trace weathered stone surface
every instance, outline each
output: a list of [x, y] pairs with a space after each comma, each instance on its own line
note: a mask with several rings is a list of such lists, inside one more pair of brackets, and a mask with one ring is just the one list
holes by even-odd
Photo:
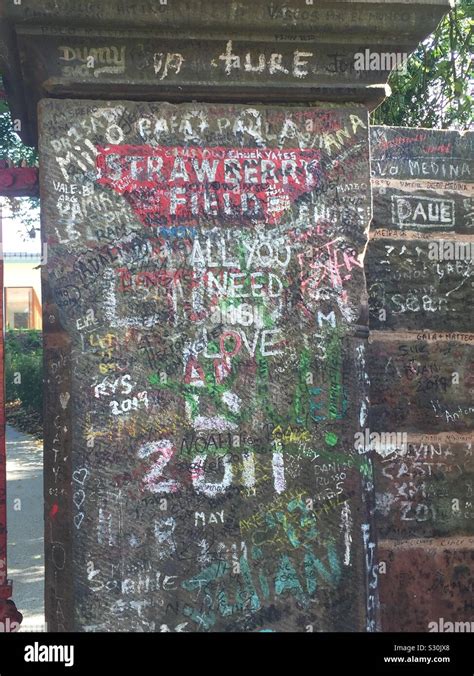
[[474, 534], [474, 502], [473, 497], [474, 475], [473, 440], [468, 434], [463, 441], [461, 435], [404, 435], [400, 432], [398, 439], [400, 448], [385, 448], [377, 454], [374, 461], [377, 502], [377, 533], [380, 538], [436, 537], [437, 536]]
[[[419, 432], [428, 434], [440, 431], [461, 432], [473, 429], [474, 407], [472, 399], [474, 355], [472, 344], [446, 340], [446, 333], [429, 334], [433, 342], [424, 339], [421, 331], [418, 339], [410, 339], [409, 335], [392, 340], [381, 340], [380, 332], [376, 340], [373, 336], [369, 348], [369, 372], [371, 387], [370, 429], [377, 431]], [[472, 341], [472, 334], [466, 337], [468, 341]]]
[[114, 28], [118, 26], [129, 28], [131, 24], [143, 27], [157, 26], [169, 29], [179, 26], [196, 31], [220, 31], [223, 25], [231, 25], [233, 30], [246, 32], [258, 29], [265, 33], [279, 28], [296, 35], [307, 34], [309, 26], [314, 36], [325, 36], [327, 32], [338, 33], [342, 24], [350, 30], [350, 35], [369, 34], [380, 31], [394, 44], [399, 44], [394, 34], [396, 25], [401, 39], [411, 39], [420, 32], [419, 19], [428, 24], [434, 22], [449, 8], [449, 3], [444, 0], [430, 0], [426, 2], [395, 3], [390, 0], [336, 0], [329, 6], [319, 3], [311, 5], [305, 2], [266, 2], [243, 0], [228, 7], [218, 0], [176, 0], [168, 2], [156, 2], [149, 0], [131, 4], [123, 0], [105, 0], [99, 5], [81, 0], [64, 0], [59, 8], [56, 0], [30, 0], [26, 3], [6, 7], [7, 16], [24, 24], [36, 23], [40, 20], [49, 20], [54, 24], [69, 24], [88, 25], [92, 22], [105, 23]]
[[[355, 71], [355, 54], [360, 51], [357, 45], [328, 49], [326, 45], [307, 43], [296, 42], [289, 36], [273, 42], [256, 43], [247, 39], [203, 39], [185, 42], [178, 47], [175, 38], [150, 39], [123, 37], [103, 38], [101, 42], [84, 36], [53, 36], [48, 38], [28, 36], [26, 43], [33, 63], [42, 58], [48, 65], [50, 79], [42, 85], [49, 94], [69, 94], [77, 87], [84, 92], [95, 91], [98, 85], [111, 91], [126, 87], [144, 97], [176, 85], [186, 88], [186, 97], [190, 90], [202, 94], [207, 82], [212, 82], [211, 95], [218, 95], [220, 99], [237, 97], [236, 86], [241, 90], [240, 99], [245, 92], [253, 92], [263, 84], [278, 92], [286, 90], [289, 99], [294, 97], [292, 90], [310, 86], [328, 90], [336, 84], [347, 91], [350, 98], [354, 98], [354, 92], [360, 88], [360, 100], [367, 96], [363, 90], [370, 85], [380, 83], [380, 71]], [[338, 91], [334, 90], [333, 97], [338, 99]], [[386, 78], [390, 71], [386, 69], [384, 73]]]
[[71, 501], [74, 495], [77, 502], [80, 495], [77, 489], [71, 490], [72, 464], [71, 444], [73, 431], [72, 408], [68, 403], [72, 387], [71, 378], [71, 339], [61, 326], [58, 309], [51, 297], [51, 290], [47, 281], [47, 276], [43, 274], [43, 325], [44, 347], [44, 406], [47, 413], [43, 431], [44, 449], [45, 550], [46, 555], [45, 596], [45, 616], [52, 619], [55, 630], [64, 631], [70, 629], [69, 614], [74, 602], [74, 582], [70, 574], [70, 569], [73, 561], [74, 525], [70, 517]]
[[474, 230], [474, 133], [468, 132], [463, 134], [453, 131], [374, 126], [371, 130], [372, 183], [374, 198], [374, 216], [371, 229], [415, 230], [421, 232], [454, 232], [472, 234]]
[[[47, 369], [59, 377], [50, 395], [46, 457], [48, 623], [54, 629], [122, 630], [249, 631], [365, 630], [377, 627], [374, 544], [370, 508], [373, 499], [372, 462], [355, 448], [354, 434], [366, 421], [368, 394], [365, 348], [358, 325], [365, 293], [362, 263], [370, 214], [367, 112], [360, 105], [301, 108], [50, 101], [41, 104], [42, 209], [45, 241], [48, 245], [46, 325]], [[57, 607], [67, 579], [75, 594]], [[63, 554], [65, 531], [72, 537], [73, 555]]]
[[[35, 140], [37, 102], [44, 96], [113, 99], [188, 101], [313, 101], [364, 102], [374, 108], [387, 94], [386, 82], [398, 55], [410, 53], [423, 38], [433, 30], [449, 7], [449, 0], [435, 0], [400, 3], [392, 0], [346, 1], [309, 5], [303, 0], [285, 2], [242, 0], [230, 4], [217, 0], [130, 3], [117, 0], [105, 0], [95, 3], [84, 0], [43, 1], [29, 0], [20, 4], [4, 3], [1, 10], [0, 43], [0, 64], [15, 117], [22, 119], [22, 136], [31, 143]], [[356, 68], [355, 53], [364, 54], [387, 55], [379, 67]]]
[[382, 631], [473, 631], [472, 583], [473, 539], [474, 510], [473, 505], [473, 358], [471, 325], [474, 209], [473, 196], [473, 134], [434, 130], [375, 127], [371, 129], [371, 159], [374, 214], [371, 239], [365, 261], [369, 300], [371, 335], [368, 360], [371, 398], [369, 440], [373, 437], [376, 497], [376, 530], [378, 537], [387, 538], [378, 544]]
[[377, 238], [371, 240], [365, 260], [370, 312], [370, 325], [372, 329], [434, 329], [438, 331], [469, 331], [473, 327], [470, 309], [474, 304], [474, 239], [393, 239]]
[[415, 539], [399, 542], [388, 540], [381, 541], [378, 548], [380, 560], [386, 563], [387, 574], [379, 575], [382, 621], [384, 631], [403, 632], [472, 632], [474, 628], [473, 623], [473, 600], [474, 542], [473, 538], [450, 537], [442, 539]]

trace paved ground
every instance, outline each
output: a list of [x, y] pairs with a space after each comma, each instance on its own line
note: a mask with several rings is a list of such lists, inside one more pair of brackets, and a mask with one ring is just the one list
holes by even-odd
[[8, 577], [13, 580], [13, 599], [24, 616], [22, 629], [28, 631], [44, 631], [44, 581], [43, 516], [43, 470], [42, 443], [30, 436], [7, 425], [7, 491], [8, 513]]

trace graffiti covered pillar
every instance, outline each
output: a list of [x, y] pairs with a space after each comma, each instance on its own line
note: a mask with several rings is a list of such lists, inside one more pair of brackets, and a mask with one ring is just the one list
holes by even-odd
[[470, 132], [382, 127], [371, 128], [374, 213], [366, 266], [369, 296], [371, 336], [369, 370], [371, 385], [371, 427], [378, 445], [375, 464], [376, 512], [379, 557], [386, 563], [386, 574], [380, 577], [381, 618], [384, 631], [449, 631], [472, 618], [469, 589], [472, 584], [474, 517], [472, 497], [473, 471], [473, 427], [474, 337], [470, 330], [473, 287], [474, 217], [473, 153], [474, 135]]
[[[55, 3], [31, 3], [30, 11], [12, 10], [12, 17], [22, 16], [21, 40], [40, 56], [49, 77], [40, 84], [39, 123], [43, 233], [49, 259], [44, 270], [48, 431], [46, 449], [47, 616], [51, 629], [97, 631], [352, 631], [377, 629], [377, 574], [372, 517], [372, 468], [358, 435], [364, 428], [369, 404], [364, 344], [368, 333], [363, 258], [371, 215], [367, 105], [383, 99], [386, 72], [353, 71], [354, 55], [370, 28], [372, 48], [381, 50], [395, 24], [401, 28], [396, 42], [410, 48], [437, 22], [446, 3], [415, 3], [403, 10], [391, 3], [335, 3], [332, 11], [298, 2], [283, 6], [235, 2], [229, 19], [220, 3], [144, 3], [140, 16], [129, 17], [122, 3], [106, 2], [101, 10], [75, 1], [63, 23], [75, 19], [95, 32], [61, 32]], [[129, 36], [132, 21], [155, 27], [154, 35]], [[46, 24], [47, 41], [27, 29], [33, 20]], [[193, 37], [176, 43], [169, 34], [192, 27]], [[27, 80], [40, 76], [24, 67]]]
[[[156, 629], [163, 624], [188, 630], [305, 629], [355, 629], [364, 627], [366, 584], [363, 535], [369, 517], [362, 485], [369, 474], [367, 461], [354, 450], [354, 434], [366, 399], [357, 373], [357, 358], [363, 359], [363, 344], [353, 336], [364, 287], [361, 257], [370, 215], [367, 116], [362, 106], [297, 108], [117, 103], [107, 104], [45, 101], [41, 104], [40, 129], [58, 142], [75, 134], [80, 160], [92, 168], [84, 173], [47, 143], [40, 143], [43, 165], [43, 208], [48, 236], [48, 281], [58, 309], [56, 318], [70, 338], [71, 391], [58, 393], [64, 411], [72, 410], [72, 507], [77, 621], [83, 626], [98, 624], [103, 629]], [[74, 190], [75, 201], [61, 199]]]

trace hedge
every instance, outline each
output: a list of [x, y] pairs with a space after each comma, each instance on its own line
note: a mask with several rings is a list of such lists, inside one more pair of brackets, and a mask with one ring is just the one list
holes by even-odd
[[38, 413], [42, 420], [43, 412], [43, 359], [42, 332], [37, 330], [11, 330], [6, 332], [5, 341], [5, 368], [6, 390], [6, 402], [20, 400], [23, 408]]

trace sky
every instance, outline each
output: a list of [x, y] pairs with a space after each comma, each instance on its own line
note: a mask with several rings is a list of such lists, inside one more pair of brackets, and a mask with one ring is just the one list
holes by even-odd
[[[11, 211], [7, 203], [0, 198], [0, 211], [2, 223], [3, 245], [3, 251], [6, 253], [19, 252], [41, 254], [41, 244], [39, 231], [36, 231], [36, 235], [34, 239], [28, 237], [26, 227], [21, 220], [12, 217]], [[39, 222], [37, 222], [35, 227], [39, 227]]]

